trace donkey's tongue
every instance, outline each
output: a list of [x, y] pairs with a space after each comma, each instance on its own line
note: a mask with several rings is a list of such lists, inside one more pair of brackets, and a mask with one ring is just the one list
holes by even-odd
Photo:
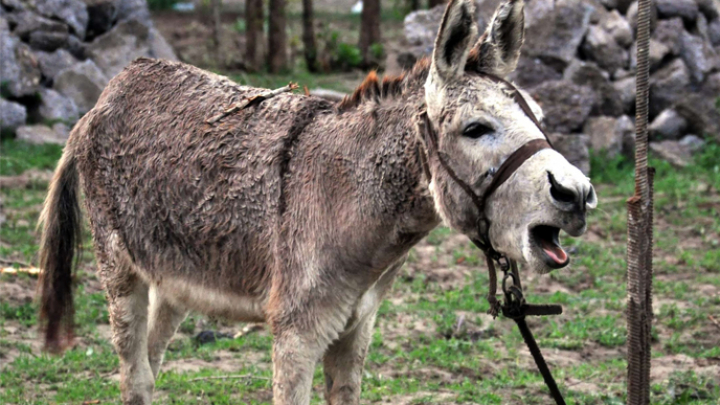
[[562, 248], [551, 241], [543, 239], [541, 242], [544, 252], [558, 264], [564, 264], [568, 259], [566, 252]]

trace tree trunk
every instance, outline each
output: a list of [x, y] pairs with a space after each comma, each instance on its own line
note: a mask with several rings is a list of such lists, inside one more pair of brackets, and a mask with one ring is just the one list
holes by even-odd
[[381, 15], [380, 0], [364, 0], [361, 18], [361, 24], [359, 46], [364, 66], [368, 66], [373, 64], [372, 56], [370, 52], [370, 46], [380, 42], [380, 21]]
[[445, 4], [448, 1], [446, 0], [429, 0], [429, 8], [433, 8], [439, 5]]
[[311, 72], [317, 72], [317, 53], [313, 23], [314, 23], [313, 8], [313, 0], [303, 0], [303, 32], [304, 54], [308, 70]]
[[246, 0], [245, 18], [246, 20], [246, 40], [245, 57], [247, 67], [251, 70], [255, 70], [259, 69], [262, 62], [261, 52], [263, 41], [263, 0]]
[[215, 55], [216, 63], [220, 66], [224, 65], [222, 54], [220, 50], [222, 31], [221, 18], [221, 14], [222, 0], [212, 0], [211, 3], [213, 18], [213, 38]]
[[269, 23], [268, 54], [268, 65], [270, 72], [275, 73], [279, 72], [287, 68], [287, 44], [286, 21], [285, 9], [286, 7], [286, 0], [270, 0], [269, 5]]
[[410, 9], [410, 11], [415, 11], [420, 9], [420, 0], [408, 0], [408, 6]]

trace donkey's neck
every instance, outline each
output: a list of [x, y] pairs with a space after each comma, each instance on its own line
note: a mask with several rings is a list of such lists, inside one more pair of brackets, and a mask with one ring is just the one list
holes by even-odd
[[429, 181], [423, 167], [424, 151], [417, 135], [416, 117], [425, 104], [423, 79], [410, 76], [405, 78], [401, 84], [402, 88], [393, 94], [376, 97], [360, 98], [355, 106], [339, 113], [335, 118], [342, 122], [354, 123], [350, 137], [356, 148], [363, 151], [362, 166], [369, 169], [368, 182], [359, 182], [361, 194], [365, 199], [364, 204], [376, 210], [390, 214], [395, 223], [396, 236], [408, 238], [407, 242], [414, 244], [440, 222], [429, 189]]

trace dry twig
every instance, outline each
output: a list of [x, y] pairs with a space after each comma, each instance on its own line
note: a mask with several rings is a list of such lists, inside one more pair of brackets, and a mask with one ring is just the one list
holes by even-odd
[[292, 91], [298, 88], [298, 84], [290, 82], [288, 85], [274, 90], [269, 90], [249, 98], [244, 99], [240, 102], [235, 104], [221, 113], [207, 120], [208, 125], [216, 123], [225, 117], [236, 112], [257, 104], [263, 101], [283, 93]]
[[708, 315], [708, 317], [713, 324], [719, 329], [720, 329], [720, 322], [711, 315]]
[[270, 378], [250, 375], [248, 374], [242, 374], [238, 375], [214, 376], [202, 377], [194, 378], [187, 381], [191, 382], [195, 381], [216, 380], [239, 379], [252, 379], [259, 380], [270, 381]]

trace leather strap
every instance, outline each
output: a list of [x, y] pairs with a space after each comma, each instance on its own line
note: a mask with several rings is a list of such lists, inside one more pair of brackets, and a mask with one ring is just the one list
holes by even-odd
[[548, 141], [545, 139], [535, 139], [526, 143], [507, 158], [496, 172], [490, 185], [485, 192], [486, 197], [490, 195], [499, 187], [528, 159], [540, 150], [552, 148]]

